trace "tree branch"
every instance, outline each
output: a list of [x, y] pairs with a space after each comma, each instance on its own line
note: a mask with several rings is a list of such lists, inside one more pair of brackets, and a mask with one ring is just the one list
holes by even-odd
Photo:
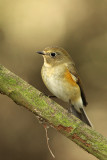
[[68, 113], [65, 109], [49, 98], [23, 80], [11, 72], [1, 65], [0, 66], [0, 91], [1, 93], [6, 95], [12, 99], [17, 104], [25, 107], [35, 114], [40, 118], [38, 119], [42, 119], [46, 121], [53, 127], [58, 131], [71, 140], [77, 144], [85, 150], [101, 160], [107, 160], [107, 139], [93, 129], [89, 127], [73, 115]]

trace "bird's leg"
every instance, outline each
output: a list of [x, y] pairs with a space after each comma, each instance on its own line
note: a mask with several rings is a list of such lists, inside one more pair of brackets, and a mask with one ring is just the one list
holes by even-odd
[[48, 95], [49, 98], [58, 98], [56, 96], [52, 95]]
[[69, 104], [68, 111], [70, 113], [72, 113], [72, 110], [73, 106], [71, 102], [71, 100], [69, 100]]

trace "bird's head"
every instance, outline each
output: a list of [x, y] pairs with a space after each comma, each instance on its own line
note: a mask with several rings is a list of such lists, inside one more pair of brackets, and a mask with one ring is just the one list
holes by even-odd
[[67, 51], [60, 47], [48, 47], [46, 48], [42, 51], [40, 51], [36, 52], [42, 55], [43, 55], [44, 61], [44, 65], [47, 66], [51, 66], [51, 67], [59, 65], [67, 62], [71, 61], [71, 58]]

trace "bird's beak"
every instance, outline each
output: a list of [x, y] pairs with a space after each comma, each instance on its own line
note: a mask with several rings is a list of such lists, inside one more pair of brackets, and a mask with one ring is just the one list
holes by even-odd
[[42, 51], [37, 51], [36, 53], [44, 55], [46, 54]]

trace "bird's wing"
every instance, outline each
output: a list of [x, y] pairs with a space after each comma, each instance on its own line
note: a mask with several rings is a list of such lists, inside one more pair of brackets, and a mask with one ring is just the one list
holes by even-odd
[[89, 103], [87, 103], [85, 94], [83, 89], [82, 84], [77, 71], [75, 67], [75, 65], [73, 62], [71, 65], [70, 63], [67, 67], [69, 71], [72, 75], [74, 77], [72, 77], [75, 82], [79, 85], [81, 93], [81, 95], [83, 102], [84, 107], [85, 106]]

